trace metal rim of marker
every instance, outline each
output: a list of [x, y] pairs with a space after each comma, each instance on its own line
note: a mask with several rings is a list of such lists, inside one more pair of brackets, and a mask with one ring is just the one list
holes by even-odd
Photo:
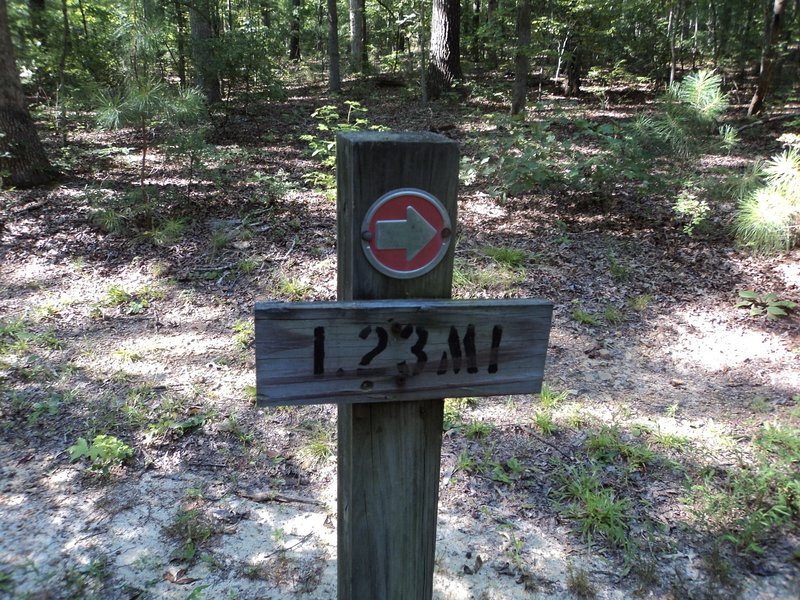
[[[366, 214], [361, 229], [361, 240], [362, 248], [368, 261], [377, 271], [392, 278], [403, 279], [416, 278], [429, 272], [437, 266], [447, 253], [452, 235], [451, 221], [446, 208], [435, 196], [423, 190], [415, 188], [400, 188], [388, 192], [375, 201]], [[388, 230], [392, 225], [395, 229], [403, 223], [410, 232], [411, 238], [405, 241], [421, 243], [420, 251], [428, 245], [438, 236], [441, 245], [436, 255], [420, 267], [407, 270], [394, 269], [381, 262], [373, 251], [373, 243], [378, 251], [383, 249], [378, 247], [381, 243], [381, 229], [376, 225], [385, 224], [383, 230]], [[421, 197], [436, 208], [443, 222], [437, 229], [411, 206], [406, 221], [381, 221], [376, 223], [375, 236], [371, 230], [371, 223], [380, 209], [389, 202], [401, 196], [414, 196]], [[415, 224], [407, 225], [413, 219]], [[427, 234], [428, 240], [424, 241]]]

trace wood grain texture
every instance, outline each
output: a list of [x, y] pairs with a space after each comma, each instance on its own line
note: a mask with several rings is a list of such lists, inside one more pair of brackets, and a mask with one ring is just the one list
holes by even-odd
[[[443, 409], [443, 399], [338, 405], [338, 598], [342, 600], [425, 600], [432, 597]], [[338, 300], [425, 298], [449, 298], [452, 282], [453, 247], [434, 270], [417, 279], [395, 280], [371, 268], [360, 246], [360, 230], [369, 207], [386, 192], [399, 188], [419, 188], [435, 196], [446, 207], [452, 224], [456, 223], [456, 196], [458, 173], [458, 151], [455, 142], [433, 134], [350, 133], [337, 136], [337, 190]]]
[[457, 301], [450, 300], [360, 301], [329, 303], [258, 303], [255, 310], [258, 405], [306, 404], [328, 402], [378, 402], [426, 399], [436, 395], [449, 397], [534, 393], [540, 392], [553, 305], [540, 300], [509, 300]]
[[446, 207], [452, 223], [456, 223], [456, 198], [459, 161], [457, 145], [447, 138], [431, 133], [400, 133], [361, 132], [337, 135], [337, 211], [338, 298], [342, 300], [388, 298], [440, 298], [451, 297], [454, 244], [451, 244], [443, 260], [430, 272], [423, 277], [411, 280], [394, 279], [380, 273], [370, 265], [361, 248], [361, 232], [366, 214], [374, 202], [387, 192], [401, 188], [417, 188], [432, 194]]

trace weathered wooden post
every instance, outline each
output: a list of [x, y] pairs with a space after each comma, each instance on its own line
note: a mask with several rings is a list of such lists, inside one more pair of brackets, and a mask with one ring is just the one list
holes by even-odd
[[443, 409], [442, 397], [534, 393], [540, 391], [553, 304], [540, 300], [451, 301], [451, 290], [456, 212], [458, 153], [455, 143], [434, 134], [350, 133], [337, 137], [339, 301], [311, 303], [258, 302], [255, 309], [257, 394], [259, 406], [338, 402], [338, 595], [341, 600], [423, 600], [432, 597]]
[[[443, 399], [428, 399], [418, 401], [338, 405], [338, 595], [341, 600], [424, 599], [432, 596], [443, 411]], [[338, 300], [422, 298], [447, 298], [451, 296], [456, 207], [459, 159], [456, 143], [442, 136], [425, 133], [393, 134], [351, 133], [337, 137], [338, 231]], [[368, 210], [386, 193], [410, 188], [427, 192], [443, 205], [450, 223], [434, 227], [444, 253], [430, 271], [420, 276], [406, 277], [374, 267], [363, 247], [365, 242], [376, 242], [365, 223]], [[416, 267], [402, 264], [413, 250], [391, 249], [400, 253], [394, 272]], [[393, 258], [386, 252], [386, 263]]]

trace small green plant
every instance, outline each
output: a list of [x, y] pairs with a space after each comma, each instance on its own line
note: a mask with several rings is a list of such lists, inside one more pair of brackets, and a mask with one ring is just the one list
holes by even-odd
[[760, 294], [751, 290], [741, 290], [737, 293], [740, 299], [735, 306], [738, 308], [748, 308], [751, 316], [759, 316], [766, 315], [768, 319], [775, 320], [787, 316], [798, 307], [797, 303], [789, 300], [780, 299], [776, 293], [772, 292], [765, 294]]
[[519, 268], [524, 267], [527, 262], [531, 259], [531, 254], [527, 251], [521, 248], [505, 247], [494, 247], [490, 246], [483, 249], [484, 254], [498, 263], [510, 268]]
[[278, 282], [277, 289], [278, 293], [283, 297], [293, 301], [297, 301], [305, 299], [313, 291], [313, 287], [308, 283], [298, 278], [292, 277], [281, 276]]
[[237, 265], [238, 270], [243, 274], [248, 275], [253, 273], [259, 269], [263, 265], [262, 261], [254, 257], [246, 257], [239, 260]]
[[617, 460], [622, 459], [632, 468], [643, 468], [655, 459], [655, 453], [645, 446], [631, 441], [623, 440], [621, 433], [617, 427], [605, 426], [598, 431], [591, 434], [587, 440], [587, 450], [594, 459], [605, 464], [614, 464]]
[[506, 466], [510, 473], [516, 477], [518, 477], [522, 475], [525, 469], [524, 465], [515, 457], [510, 457], [506, 462]]
[[601, 323], [600, 318], [596, 315], [583, 310], [580, 305], [578, 300], [573, 301], [572, 318], [577, 322], [584, 325], [595, 326], [599, 326]]
[[598, 536], [614, 546], [627, 549], [631, 543], [628, 533], [632, 503], [630, 499], [624, 498], [618, 499], [613, 489], [602, 486], [596, 475], [589, 475], [590, 479], [589, 484], [579, 488], [574, 486], [566, 491], [557, 492], [567, 501], [561, 508], [562, 513], [569, 518], [577, 521], [582, 535], [589, 545]]
[[471, 456], [467, 450], [462, 450], [459, 455], [458, 460], [456, 465], [456, 469], [469, 473], [475, 472], [478, 468], [478, 464], [476, 459]]
[[664, 447], [681, 452], [689, 448], [691, 444], [689, 438], [678, 434], [670, 433], [663, 433], [659, 431], [653, 432], [654, 442]]
[[13, 581], [11, 575], [5, 572], [0, 571], [0, 592], [5, 592], [10, 594], [13, 590]]
[[50, 394], [46, 400], [34, 403], [28, 416], [27, 424], [32, 426], [38, 424], [43, 417], [53, 417], [57, 415], [62, 399], [58, 394]]
[[180, 218], [168, 218], [160, 223], [148, 233], [153, 243], [158, 246], [165, 247], [174, 245], [183, 237], [187, 226], [185, 220]]
[[754, 439], [755, 459], [752, 464], [734, 467], [722, 473], [710, 471], [705, 472], [701, 481], [692, 486], [693, 512], [698, 519], [712, 530], [721, 532], [721, 539], [749, 553], [761, 554], [765, 552], [764, 541], [786, 527], [797, 532], [797, 519], [800, 509], [800, 429], [782, 424], [766, 423]]
[[631, 267], [619, 261], [613, 253], [609, 251], [606, 255], [609, 266], [609, 270], [613, 278], [618, 281], [623, 281], [627, 280], [631, 272]]
[[579, 598], [584, 599], [594, 598], [597, 593], [595, 586], [590, 582], [588, 571], [584, 568], [576, 567], [571, 563], [567, 563], [566, 581], [567, 589], [573, 594]]
[[319, 171], [313, 171], [303, 177], [306, 181], [321, 189], [329, 195], [335, 188], [335, 179], [330, 171], [335, 165], [336, 158], [335, 153], [336, 142], [335, 137], [337, 133], [365, 130], [374, 130], [383, 131], [387, 129], [382, 126], [370, 125], [366, 117], [367, 109], [356, 101], [349, 100], [344, 102], [347, 109], [347, 115], [343, 120], [336, 105], [326, 105], [317, 109], [312, 113], [312, 117], [318, 120], [317, 130], [320, 132], [320, 136], [308, 134], [300, 136], [301, 140], [308, 143], [311, 156], [319, 160], [325, 170]]
[[327, 428], [316, 423], [311, 423], [310, 432], [308, 439], [303, 444], [298, 453], [301, 459], [304, 468], [313, 468], [325, 463], [333, 457], [335, 453], [335, 447], [332, 432]]
[[649, 307], [652, 302], [654, 298], [651, 294], [645, 294], [632, 297], [628, 302], [631, 309], [637, 312], [641, 312], [645, 310]]
[[547, 382], [543, 382], [539, 396], [541, 405], [545, 409], [553, 409], [562, 403], [569, 395], [569, 391], [565, 390], [557, 393], [551, 388]]
[[469, 438], [476, 439], [482, 439], [489, 435], [494, 427], [491, 424], [484, 421], [471, 421], [464, 429], [464, 435]]
[[692, 236], [697, 228], [703, 225], [706, 221], [711, 211], [711, 208], [706, 199], [700, 195], [704, 192], [694, 185], [688, 184], [679, 193], [673, 205], [673, 210], [683, 222], [683, 230], [687, 235]]
[[168, 534], [182, 541], [174, 557], [186, 561], [193, 561], [197, 555], [199, 548], [210, 538], [214, 531], [207, 517], [197, 507], [186, 510], [181, 510], [176, 516], [173, 522], [165, 528]]
[[674, 154], [680, 157], [687, 158], [702, 149], [712, 133], [722, 134], [724, 142], [730, 143], [733, 139], [729, 132], [719, 130], [716, 123], [728, 108], [727, 96], [722, 90], [722, 80], [721, 76], [708, 70], [701, 70], [686, 76], [681, 82], [672, 84], [661, 103], [661, 109], [655, 116], [640, 119], [641, 129], [649, 135], [653, 141], [658, 141], [669, 147]]
[[211, 252], [212, 256], [216, 256], [221, 252], [232, 244], [237, 238], [237, 232], [235, 231], [221, 229], [212, 233], [209, 241], [211, 248]]
[[490, 475], [492, 480], [501, 483], [507, 484], [511, 485], [512, 481], [502, 464], [496, 462], [492, 462], [488, 465], [491, 467]]
[[617, 307], [612, 305], [608, 305], [604, 310], [603, 315], [604, 320], [610, 325], [614, 326], [618, 325], [623, 322], [624, 318], [624, 313]]
[[146, 286], [135, 292], [129, 292], [120, 285], [114, 284], [109, 287], [104, 298], [98, 304], [93, 306], [93, 314], [96, 316], [102, 316], [102, 307], [110, 307], [117, 308], [125, 314], [132, 315], [140, 314], [149, 308], [153, 301], [162, 299], [166, 296], [163, 291], [157, 288], [150, 286]]
[[763, 182], [759, 187], [745, 191], [740, 198], [735, 228], [737, 236], [741, 242], [759, 252], [769, 253], [789, 250], [797, 243], [800, 226], [800, 146], [793, 146], [782, 154], [774, 156], [757, 170], [757, 175]]
[[766, 397], [760, 396], [756, 396], [751, 402], [750, 406], [753, 411], [759, 413], [765, 413], [770, 412], [770, 406]]
[[253, 344], [255, 334], [254, 321], [247, 319], [237, 319], [232, 326], [234, 333], [234, 342], [239, 349], [244, 350], [248, 348]]
[[546, 435], [553, 435], [556, 430], [556, 426], [554, 422], [550, 411], [537, 411], [534, 417], [534, 422], [539, 429]]
[[111, 467], [122, 463], [133, 455], [133, 449], [129, 446], [114, 436], [99, 434], [89, 443], [84, 437], [79, 437], [75, 445], [68, 448], [71, 460], [75, 461], [87, 457], [91, 463], [90, 468], [95, 471], [101, 471], [106, 474]]

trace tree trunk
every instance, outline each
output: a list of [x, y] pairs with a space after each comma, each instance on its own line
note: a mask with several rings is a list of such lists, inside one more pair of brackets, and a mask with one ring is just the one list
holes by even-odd
[[463, 78], [460, 60], [460, 17], [461, 5], [459, 0], [434, 0], [431, 25], [430, 60], [428, 67], [427, 80], [428, 97], [435, 100], [446, 90], [450, 88]]
[[180, 85], [182, 89], [186, 89], [186, 61], [185, 32], [186, 28], [185, 23], [185, 17], [181, 0], [174, 0], [174, 6], [176, 21], [177, 67]]
[[51, 166], [41, 144], [34, 124], [26, 105], [21, 84], [16, 66], [8, 19], [6, 0], [0, 0], [0, 175], [5, 183], [21, 188], [44, 184], [54, 179], [57, 174], [56, 170]]
[[572, 97], [577, 96], [580, 92], [582, 63], [581, 59], [580, 34], [574, 33], [568, 37], [565, 53], [566, 58], [564, 66], [565, 76], [562, 87], [563, 93], [566, 97]]
[[482, 48], [480, 29], [480, 13], [481, 7], [480, 0], [472, 0], [472, 46], [471, 48], [473, 61], [477, 63], [481, 60]]
[[328, 10], [328, 48], [329, 64], [329, 83], [328, 88], [330, 93], [338, 93], [341, 89], [340, 64], [339, 39], [338, 36], [338, 17], [337, 0], [327, 0]]
[[675, 80], [677, 67], [676, 48], [676, 25], [675, 4], [673, 3], [670, 7], [668, 22], [668, 30], [667, 35], [669, 40], [670, 60], [669, 85], [673, 84]]
[[28, 0], [28, 7], [30, 19], [30, 34], [31, 38], [39, 42], [42, 47], [46, 47], [47, 38], [47, 34], [45, 18], [46, 12], [46, 5], [45, 0]]
[[351, 54], [350, 58], [351, 72], [356, 73], [360, 73], [364, 72], [364, 51], [365, 47], [364, 12], [365, 0], [349, 0], [349, 10], [351, 41]]
[[300, 44], [300, 30], [301, 26], [300, 21], [300, 16], [301, 0], [291, 0], [290, 31], [290, 39], [289, 58], [293, 61], [298, 61], [301, 59]]
[[758, 85], [748, 109], [748, 115], [753, 115], [761, 112], [765, 98], [769, 90], [775, 65], [776, 53], [775, 47], [780, 36], [783, 20], [785, 5], [785, 0], [774, 0], [770, 26], [767, 32], [761, 63]]
[[203, 92], [209, 105], [221, 103], [221, 93], [218, 73], [213, 45], [214, 36], [211, 21], [209, 2], [198, 2], [190, 5], [189, 9], [192, 46], [192, 56], [195, 74], [195, 83]]
[[66, 61], [70, 46], [70, 27], [68, 13], [67, 0], [61, 0], [62, 22], [62, 42], [61, 53], [59, 61], [58, 82], [58, 96], [59, 114], [57, 118], [57, 128], [61, 138], [62, 146], [67, 146], [67, 116], [65, 90]]
[[515, 56], [515, 78], [512, 93], [511, 115], [516, 115], [524, 112], [526, 104], [527, 82], [529, 67], [529, 57], [531, 38], [531, 5], [530, 0], [518, 0], [516, 25], [517, 45]]
[[[498, 55], [495, 41], [490, 34], [486, 52], [486, 65], [489, 70], [493, 70], [497, 68], [499, 63]], [[491, 27], [495, 24], [498, 5], [498, 0], [487, 0], [487, 16], [486, 21], [487, 25]]]

